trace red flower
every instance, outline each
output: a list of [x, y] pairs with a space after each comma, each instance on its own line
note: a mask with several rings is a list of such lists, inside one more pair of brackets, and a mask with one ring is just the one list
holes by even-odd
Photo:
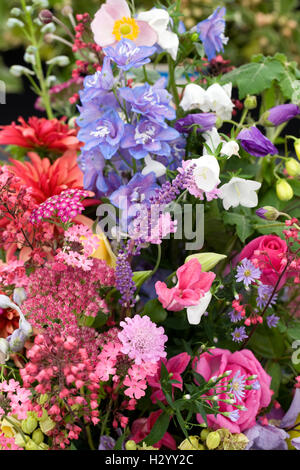
[[78, 151], [82, 145], [76, 136], [78, 130], [74, 129], [70, 129], [63, 119], [51, 119], [32, 117], [29, 119], [27, 124], [21, 116], [18, 120], [19, 124], [13, 123], [7, 126], [0, 126], [0, 145], [14, 145], [33, 150], [40, 149], [45, 149], [60, 153], [63, 153], [68, 150]]

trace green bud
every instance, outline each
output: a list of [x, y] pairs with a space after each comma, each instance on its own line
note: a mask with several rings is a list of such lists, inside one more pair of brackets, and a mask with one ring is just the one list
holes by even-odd
[[7, 27], [9, 28], [13, 28], [17, 26], [21, 28], [23, 28], [25, 26], [23, 22], [22, 21], [17, 19], [18, 18], [9, 18], [7, 22]]
[[286, 161], [285, 166], [286, 172], [287, 170], [288, 175], [293, 176], [299, 176], [300, 174], [300, 163], [296, 160], [294, 158], [290, 158], [290, 159]]
[[42, 443], [44, 439], [44, 435], [42, 431], [39, 428], [35, 430], [32, 435], [32, 440], [38, 445]]
[[271, 206], [263, 206], [263, 207], [256, 210], [256, 215], [266, 220], [274, 221], [275, 220], [280, 216], [280, 212], [275, 208]]
[[21, 15], [22, 13], [21, 9], [19, 8], [15, 8], [17, 7], [13, 8], [12, 9], [10, 13], [12, 16], [16, 16], [17, 17]]
[[128, 440], [125, 444], [125, 449], [130, 451], [131, 450], [136, 450], [137, 448], [137, 446], [134, 440]]
[[289, 183], [285, 180], [283, 179], [281, 179], [277, 181], [276, 186], [276, 193], [279, 200], [284, 201], [288, 201], [293, 198], [294, 193], [292, 188]]
[[218, 116], [216, 119], [215, 127], [218, 129], [222, 127], [223, 123], [223, 120]]
[[199, 41], [199, 34], [196, 32], [194, 32], [190, 37], [190, 38], [192, 42], [196, 42]]
[[23, 66], [18, 65], [14, 65], [10, 68], [10, 72], [13, 76], [17, 77], [21, 77], [24, 73], [24, 75], [34, 75], [34, 72], [28, 68]]
[[47, 65], [54, 65], [62, 67], [67, 67], [65, 66], [69, 65], [70, 61], [68, 57], [69, 56], [60, 55], [62, 56], [57, 56], [47, 61]]
[[300, 160], [300, 139], [298, 139], [294, 141], [294, 146], [296, 154], [299, 160]]
[[194, 254], [189, 256], [185, 259], [185, 263], [194, 258], [198, 260], [201, 265], [202, 271], [205, 272], [209, 271], [215, 267], [220, 261], [226, 258], [226, 255], [210, 252], [205, 252], [207, 253], [202, 253]]
[[28, 418], [22, 421], [21, 427], [23, 432], [27, 434], [31, 434], [36, 428], [38, 424], [37, 420], [34, 417], [30, 416]]
[[256, 96], [252, 95], [248, 95], [245, 100], [244, 103], [244, 107], [249, 110], [255, 109], [257, 106], [257, 100]]
[[201, 431], [200, 438], [202, 441], [206, 441], [207, 438], [210, 432], [208, 429], [204, 429]]
[[146, 271], [138, 271], [133, 273], [133, 277], [132, 278], [138, 289], [149, 277], [152, 271], [150, 270]]
[[206, 440], [206, 445], [210, 451], [211, 450], [216, 449], [219, 445], [221, 441], [221, 439], [219, 434], [216, 430], [215, 432], [210, 432], [207, 437]]

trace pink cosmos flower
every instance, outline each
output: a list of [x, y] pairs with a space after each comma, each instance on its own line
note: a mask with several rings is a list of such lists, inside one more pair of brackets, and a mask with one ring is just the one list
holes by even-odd
[[125, 0], [106, 0], [106, 1], [97, 12], [91, 24], [91, 28], [94, 35], [94, 39], [97, 44], [102, 47], [110, 46], [115, 44], [123, 38], [129, 39], [133, 41], [139, 46], [152, 46], [158, 41], [157, 33], [151, 28], [147, 22], [136, 20], [131, 17], [130, 10]]
[[155, 285], [156, 292], [158, 296], [158, 300], [162, 303], [163, 307], [172, 311], [179, 311], [186, 307], [197, 305], [199, 304], [201, 298], [209, 291], [215, 276], [214, 272], [202, 272], [201, 265], [197, 259], [193, 258], [178, 269], [176, 273], [177, 274], [178, 282], [176, 286], [170, 289], [169, 289], [165, 283], [158, 281]]
[[[251, 351], [246, 349], [232, 353], [228, 350], [217, 348], [201, 354], [199, 360], [195, 359], [193, 366], [194, 370], [199, 374], [207, 381], [213, 377], [223, 374], [227, 371], [232, 371], [226, 380], [227, 381], [237, 376], [237, 373], [245, 379], [247, 385], [253, 384], [253, 380], [247, 383], [247, 377], [255, 375], [259, 386], [249, 389], [244, 386], [238, 404], [243, 406], [247, 409], [237, 412], [237, 418], [234, 422], [227, 417], [220, 414], [215, 415], [211, 414], [207, 415], [208, 422], [208, 426], [214, 429], [226, 428], [233, 433], [239, 433], [254, 426], [258, 414], [261, 408], [267, 407], [271, 401], [272, 391], [270, 388], [271, 378], [264, 370], [259, 362]], [[236, 412], [235, 406], [224, 402], [218, 402], [221, 412]], [[203, 421], [201, 415], [197, 414], [198, 423]], [[218, 395], [223, 399], [226, 395]]]
[[[181, 375], [186, 368], [190, 360], [190, 356], [185, 352], [168, 359], [170, 360], [162, 359], [161, 361], [166, 367], [169, 373], [172, 373], [172, 380], [175, 380], [179, 383], [172, 383], [172, 389], [175, 387], [182, 390], [183, 385], [183, 381]], [[152, 377], [148, 377], [148, 384], [153, 388], [153, 392], [151, 396], [152, 403], [154, 403], [158, 400], [163, 402], [165, 401], [165, 397], [161, 388], [160, 380], [161, 372], [161, 366], [156, 374]]]

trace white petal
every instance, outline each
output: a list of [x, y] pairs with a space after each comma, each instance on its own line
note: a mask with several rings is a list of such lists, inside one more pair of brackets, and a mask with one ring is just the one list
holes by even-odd
[[191, 324], [195, 325], [200, 323], [202, 316], [205, 312], [211, 300], [212, 296], [211, 292], [209, 290], [201, 299], [198, 305], [194, 306], [187, 307], [187, 314], [188, 322]]
[[137, 16], [137, 20], [144, 21], [148, 23], [157, 33], [158, 35], [160, 31], [166, 30], [166, 29], [169, 23], [170, 17], [167, 11], [163, 9], [160, 9], [154, 8], [150, 10], [145, 12], [140, 12]]
[[179, 105], [183, 108], [184, 112], [192, 109], [199, 108], [206, 102], [206, 95], [205, 91], [201, 86], [191, 83], [185, 87], [185, 88], [183, 97]]
[[151, 172], [154, 172], [157, 178], [161, 177], [162, 176], [166, 173], [166, 167], [161, 163], [157, 161], [151, 159], [150, 155], [148, 155], [145, 157], [145, 161], [146, 165], [143, 169], [141, 174], [146, 175]]
[[230, 157], [233, 155], [239, 155], [239, 146], [237, 142], [233, 140], [232, 140], [223, 144], [223, 145], [221, 149], [221, 153]]
[[212, 151], [215, 151], [222, 140], [216, 128], [214, 126], [211, 130], [204, 133], [203, 132], [203, 136], [207, 145], [209, 146]]
[[174, 33], [166, 30], [167, 31], [162, 31], [158, 33], [158, 43], [160, 47], [169, 53], [174, 61], [176, 60], [179, 44], [179, 40], [178, 36]]

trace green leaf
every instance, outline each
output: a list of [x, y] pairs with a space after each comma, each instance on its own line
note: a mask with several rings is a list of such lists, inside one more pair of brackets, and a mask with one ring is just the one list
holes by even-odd
[[114, 447], [114, 450], [122, 450], [122, 445], [126, 438], [127, 438], [128, 434], [129, 433], [125, 431], [117, 440]]
[[144, 309], [142, 315], [148, 315], [151, 320], [155, 323], [160, 323], [166, 320], [167, 316], [167, 312], [166, 311], [162, 306], [158, 299], [152, 299], [145, 304]]
[[161, 440], [169, 427], [170, 417], [167, 413], [163, 412], [158, 418], [154, 424], [150, 432], [147, 436], [143, 441], [149, 446], [152, 446]]
[[[109, 317], [110, 316], [106, 314], [101, 311], [100, 311], [95, 318], [92, 319], [95, 321], [93, 321], [91, 326], [96, 329], [102, 327], [107, 321]], [[88, 324], [87, 326], [89, 326]]]
[[272, 377], [272, 380], [270, 388], [274, 391], [275, 397], [278, 393], [281, 381], [281, 368], [278, 362], [274, 362], [272, 361], [267, 364], [266, 370], [268, 374]]
[[263, 324], [258, 327], [249, 342], [249, 346], [253, 349], [255, 353], [264, 357], [268, 359], [280, 359], [285, 351], [285, 345], [282, 339], [282, 334], [275, 329], [270, 329]]
[[197, 401], [195, 402], [198, 413], [200, 413], [201, 417], [202, 417], [206, 425], [208, 425], [207, 420], [207, 416], [204, 408], [201, 402]]
[[249, 220], [249, 217], [245, 216], [245, 215], [232, 212], [226, 212], [223, 217], [225, 225], [226, 224], [235, 225], [237, 234], [241, 241], [244, 243], [247, 238], [254, 232], [254, 229], [252, 225], [251, 220]]
[[283, 64], [275, 58], [269, 57], [260, 57], [256, 58], [261, 62], [253, 62], [243, 65], [224, 75], [221, 80], [221, 83], [233, 82], [231, 83], [239, 88], [239, 98], [241, 99], [245, 98], [247, 94], [258, 94], [267, 89], [271, 86], [273, 80], [279, 80], [285, 69]]
[[132, 278], [138, 289], [149, 277], [152, 271], [151, 270], [147, 270], [145, 271], [139, 271], [133, 272], [133, 274]]
[[300, 340], [300, 323], [294, 323], [293, 325], [288, 327], [287, 330], [288, 335], [293, 339]]

